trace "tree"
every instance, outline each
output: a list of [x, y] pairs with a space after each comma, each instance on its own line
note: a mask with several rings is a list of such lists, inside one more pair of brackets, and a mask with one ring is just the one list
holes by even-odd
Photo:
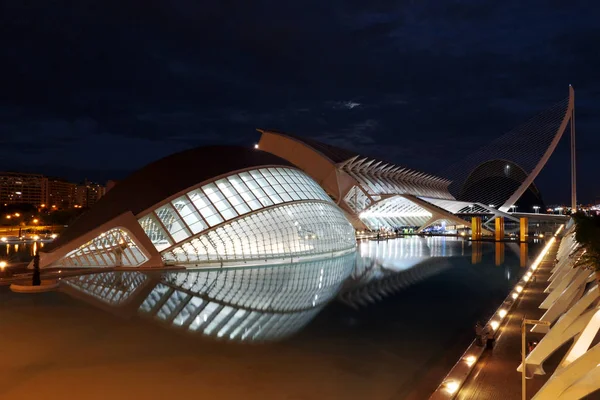
[[575, 227], [575, 239], [583, 249], [583, 251], [575, 266], [581, 266], [595, 272], [596, 280], [600, 286], [600, 215], [588, 216], [582, 213], [578, 213], [574, 215]]

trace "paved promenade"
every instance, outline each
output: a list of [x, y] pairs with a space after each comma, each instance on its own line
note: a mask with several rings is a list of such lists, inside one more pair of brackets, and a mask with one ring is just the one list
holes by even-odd
[[[458, 394], [456, 398], [460, 400], [493, 400], [497, 399], [506, 400], [521, 399], [521, 375], [516, 370], [521, 360], [521, 341], [520, 326], [522, 318], [539, 319], [545, 310], [537, 308], [547, 295], [543, 291], [548, 284], [547, 279], [549, 279], [560, 241], [556, 240], [535, 272], [535, 282], [530, 281], [503, 325], [494, 349], [485, 351], [469, 377]], [[528, 400], [542, 387], [549, 375], [537, 376], [527, 382]], [[564, 353], [559, 350], [558, 354], [548, 359], [544, 365], [547, 372], [554, 371]], [[539, 341], [543, 335], [527, 332], [527, 341], [534, 340]]]

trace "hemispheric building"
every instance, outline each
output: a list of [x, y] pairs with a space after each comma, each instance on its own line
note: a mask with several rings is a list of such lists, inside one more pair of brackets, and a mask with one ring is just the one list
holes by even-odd
[[269, 153], [235, 146], [211, 146], [184, 151], [151, 163], [119, 183], [91, 209], [71, 224], [64, 233], [40, 254], [40, 267], [160, 267], [171, 266], [194, 267], [234, 267], [308, 261], [336, 257], [355, 252], [356, 244], [354, 230], [342, 211], [310, 176], [287, 161]]

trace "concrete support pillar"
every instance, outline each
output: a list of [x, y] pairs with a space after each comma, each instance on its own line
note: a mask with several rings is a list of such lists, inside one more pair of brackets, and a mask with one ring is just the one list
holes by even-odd
[[527, 242], [528, 240], [528, 219], [527, 217], [523, 217], [521, 218], [520, 219], [520, 242]]
[[496, 241], [500, 241], [504, 239], [504, 234], [505, 236], [504, 229], [504, 217], [497, 217], [495, 220], [495, 239]]
[[482, 226], [481, 217], [472, 217], [472, 240], [481, 240], [482, 234]]

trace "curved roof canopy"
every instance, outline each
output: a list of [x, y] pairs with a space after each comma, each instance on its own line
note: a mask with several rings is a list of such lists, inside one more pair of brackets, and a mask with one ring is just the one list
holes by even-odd
[[135, 215], [168, 198], [190, 187], [207, 180], [236, 171], [255, 167], [272, 165], [285, 166], [293, 166], [291, 163], [270, 153], [238, 146], [207, 146], [188, 150], [168, 156], [152, 163], [133, 173], [124, 180], [120, 182], [96, 203], [93, 208], [85, 213], [70, 225], [68, 229], [46, 248], [43, 252], [48, 252], [63, 245], [126, 212], [130, 211]]

